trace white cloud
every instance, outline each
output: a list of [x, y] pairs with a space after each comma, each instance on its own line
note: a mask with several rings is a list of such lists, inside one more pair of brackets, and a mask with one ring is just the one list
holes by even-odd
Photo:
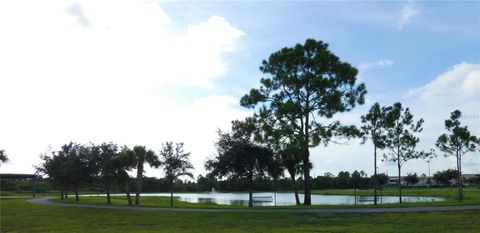
[[200, 166], [206, 156], [213, 152], [213, 144], [217, 127], [226, 128], [232, 119], [243, 117], [249, 112], [235, 109], [238, 101], [229, 96], [212, 95], [198, 99], [189, 104], [181, 104], [174, 101], [162, 99], [156, 91], [168, 84], [177, 84], [200, 88], [215, 88], [212, 81], [228, 72], [228, 63], [224, 58], [224, 54], [235, 51], [235, 46], [244, 33], [230, 24], [225, 18], [214, 16], [191, 24], [185, 29], [173, 30], [173, 21], [156, 2], [139, 1], [0, 1], [0, 26], [2, 33], [0, 40], [0, 106], [2, 110], [0, 117], [0, 146], [11, 156], [11, 163], [2, 167], [2, 172], [32, 172], [31, 164], [38, 162], [38, 156], [50, 143], [54, 148], [71, 140], [82, 142], [112, 141], [127, 145], [144, 144], [157, 151], [164, 140], [185, 141], [186, 149], [191, 151], [195, 165]]
[[[444, 121], [450, 117], [450, 113], [457, 109], [461, 110], [463, 114], [461, 121], [462, 125], [466, 125], [473, 134], [480, 136], [480, 64], [467, 63], [463, 62], [455, 65], [445, 72], [439, 75], [433, 80], [422, 87], [413, 89], [408, 92], [405, 97], [406, 105], [411, 107], [413, 113], [416, 117], [425, 119], [424, 129], [421, 135], [422, 139], [421, 147], [426, 149], [431, 148], [435, 148], [434, 143], [441, 134], [446, 133], [444, 126]], [[475, 165], [480, 158], [480, 152], [470, 152], [463, 160], [463, 168], [466, 173], [480, 173], [480, 167]], [[455, 167], [455, 163], [452, 157], [444, 158], [443, 153], [437, 150], [439, 157], [432, 162], [432, 169], [437, 170], [441, 170]]]
[[417, 95], [424, 101], [429, 102], [436, 101], [436, 103], [451, 100], [454, 96], [453, 100], [468, 100], [480, 96], [480, 64], [474, 64], [465, 62], [456, 65], [446, 72], [440, 75], [434, 80], [420, 88], [414, 89], [409, 92], [409, 95]]
[[393, 65], [395, 63], [389, 59], [383, 59], [373, 62], [368, 62], [359, 64], [358, 67], [359, 72], [358, 76], [360, 77], [364, 76], [362, 75], [372, 69], [383, 68], [387, 68]]
[[420, 10], [414, 5], [412, 0], [408, 0], [406, 4], [403, 7], [401, 12], [400, 19], [398, 27], [398, 30], [402, 30], [406, 24], [408, 24], [414, 16], [418, 15], [420, 12]]

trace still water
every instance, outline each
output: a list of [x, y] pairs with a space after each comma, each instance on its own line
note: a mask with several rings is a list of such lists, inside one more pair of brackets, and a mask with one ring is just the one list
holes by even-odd
[[[179, 200], [194, 203], [211, 203], [229, 205], [248, 205], [248, 193], [220, 193], [214, 192], [212, 193], [174, 193], [174, 196], [179, 197]], [[284, 206], [295, 205], [295, 200], [294, 193], [281, 193], [263, 192], [253, 193], [254, 205], [257, 206]], [[355, 196], [339, 195], [311, 195], [313, 205], [351, 205], [355, 204]], [[444, 201], [444, 198], [429, 197], [405, 196], [407, 197], [402, 197], [403, 202], [423, 202]], [[378, 203], [398, 203], [398, 196], [384, 196], [378, 198]], [[357, 197], [357, 204], [373, 204], [373, 196], [363, 196], [361, 197]], [[140, 194], [143, 196], [171, 196], [167, 193], [150, 193], [148, 194]], [[299, 193], [300, 201], [303, 201], [303, 195]]]

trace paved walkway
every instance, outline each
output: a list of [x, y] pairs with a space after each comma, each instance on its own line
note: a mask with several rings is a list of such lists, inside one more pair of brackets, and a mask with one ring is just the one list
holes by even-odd
[[29, 199], [28, 202], [48, 205], [74, 207], [82, 207], [102, 209], [134, 210], [140, 210], [145, 211], [149, 210], [174, 211], [203, 212], [283, 212], [306, 213], [374, 213], [397, 212], [424, 212], [443, 211], [466, 210], [480, 210], [480, 204], [472, 205], [448, 206], [413, 207], [408, 207], [364, 208], [323, 208], [321, 209], [317, 208], [291, 209], [287, 208], [281, 209], [282, 208], [268, 209], [264, 208], [244, 209], [223, 209], [191, 208], [174, 208], [152, 207], [133, 207], [125, 206], [103, 205], [69, 203], [55, 202], [48, 200], [53, 197], [48, 197], [44, 198]]

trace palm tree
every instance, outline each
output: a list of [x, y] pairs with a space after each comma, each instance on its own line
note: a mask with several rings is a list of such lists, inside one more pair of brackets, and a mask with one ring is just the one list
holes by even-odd
[[298, 191], [296, 179], [296, 175], [300, 175], [303, 174], [303, 169], [301, 156], [295, 148], [291, 147], [287, 147], [279, 153], [280, 155], [280, 160], [281, 166], [283, 166], [288, 172], [292, 180], [295, 197], [296, 205], [301, 205], [300, 200], [298, 195]]
[[140, 193], [142, 188], [142, 184], [144, 168], [144, 163], [146, 162], [151, 166], [157, 168], [159, 167], [160, 163], [157, 156], [152, 150], [148, 150], [143, 146], [138, 145], [133, 148], [133, 150], [129, 150], [129, 152], [130, 156], [134, 157], [136, 161], [137, 172], [136, 183], [136, 196], [135, 205], [140, 205]]

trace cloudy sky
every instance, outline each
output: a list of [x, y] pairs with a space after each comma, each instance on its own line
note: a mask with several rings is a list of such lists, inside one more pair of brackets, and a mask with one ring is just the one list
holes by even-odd
[[[131, 146], [141, 144], [159, 152], [163, 141], [182, 141], [190, 152], [196, 175], [204, 173], [203, 162], [215, 154], [216, 129], [228, 129], [231, 120], [244, 118], [252, 113], [238, 105], [239, 99], [251, 88], [258, 87], [262, 75], [258, 69], [261, 61], [277, 50], [313, 38], [327, 42], [332, 52], [359, 69], [358, 80], [366, 84], [368, 90], [367, 103], [350, 113], [336, 116], [345, 122], [359, 124], [359, 118], [375, 101], [387, 106], [399, 100], [410, 108], [417, 119], [425, 118], [424, 132], [420, 135], [422, 142], [419, 149], [433, 149], [436, 138], [444, 132], [443, 122], [452, 110], [459, 109], [465, 114], [462, 120], [476, 136], [480, 133], [480, 1], [372, 1], [326, 2], [314, 1], [185, 1], [46, 1], [5, 0], [0, 2], [0, 148], [5, 149], [11, 161], [0, 168], [1, 172], [30, 173], [34, 171], [33, 165], [40, 164], [39, 155], [50, 147], [54, 149], [72, 140], [81, 143], [110, 141]], [[319, 146], [312, 151], [313, 173], [319, 175], [328, 172], [337, 173], [342, 170], [362, 170], [373, 174], [373, 147], [369, 144], [363, 145], [354, 140], [348, 145]], [[463, 167], [465, 173], [480, 173], [480, 156], [479, 152], [466, 155]], [[430, 164], [433, 171], [455, 167], [454, 157], [446, 158], [441, 154]], [[426, 161], [408, 161], [403, 172], [428, 173]], [[381, 162], [380, 171], [395, 174], [393, 163]], [[160, 171], [148, 169], [147, 176], [161, 176]]]

